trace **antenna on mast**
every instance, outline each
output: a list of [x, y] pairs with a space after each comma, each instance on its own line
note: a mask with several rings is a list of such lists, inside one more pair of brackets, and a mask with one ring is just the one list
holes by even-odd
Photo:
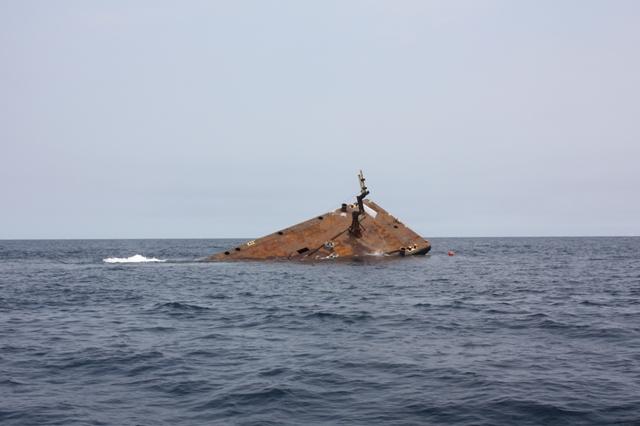
[[364, 178], [362, 170], [361, 169], [358, 175], [361, 192], [362, 193], [363, 193], [367, 191], [367, 187], [365, 185], [365, 178]]

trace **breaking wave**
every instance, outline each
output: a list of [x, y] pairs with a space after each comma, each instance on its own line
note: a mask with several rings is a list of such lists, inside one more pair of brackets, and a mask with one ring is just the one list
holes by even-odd
[[136, 254], [127, 258], [123, 258], [111, 257], [103, 259], [103, 262], [108, 263], [134, 263], [155, 262], [166, 262], [166, 259], [158, 259], [154, 257], [148, 258], [139, 254]]

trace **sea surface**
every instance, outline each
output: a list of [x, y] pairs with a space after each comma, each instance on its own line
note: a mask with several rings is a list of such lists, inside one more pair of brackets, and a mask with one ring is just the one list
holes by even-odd
[[5, 425], [399, 425], [426, 424], [492, 425], [640, 424], [640, 238], [482, 238], [474, 239], [434, 239], [431, 256], [349, 263], [330, 261], [313, 264], [279, 263], [202, 263], [201, 257], [237, 244], [239, 240], [85, 240], [0, 241], [0, 424]]

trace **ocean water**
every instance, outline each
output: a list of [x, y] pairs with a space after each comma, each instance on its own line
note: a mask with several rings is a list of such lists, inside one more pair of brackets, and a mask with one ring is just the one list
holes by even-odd
[[237, 243], [233, 240], [134, 240], [0, 241], [0, 422], [4, 425], [208, 425], [213, 424], [272, 425], [400, 425], [423, 424], [491, 425], [640, 424], [640, 238], [485, 238], [477, 239], [434, 239], [431, 256], [355, 263], [202, 263], [197, 259]]

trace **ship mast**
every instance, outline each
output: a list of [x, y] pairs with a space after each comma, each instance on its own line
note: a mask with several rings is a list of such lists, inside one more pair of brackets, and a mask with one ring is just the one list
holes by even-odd
[[366, 196], [370, 193], [367, 188], [365, 184], [365, 178], [361, 169], [358, 176], [361, 193], [356, 197], [358, 209], [352, 212], [352, 222], [349, 228], [349, 233], [353, 236], [357, 238], [361, 237], [361, 233], [359, 217], [364, 214], [364, 208], [363, 201]]

